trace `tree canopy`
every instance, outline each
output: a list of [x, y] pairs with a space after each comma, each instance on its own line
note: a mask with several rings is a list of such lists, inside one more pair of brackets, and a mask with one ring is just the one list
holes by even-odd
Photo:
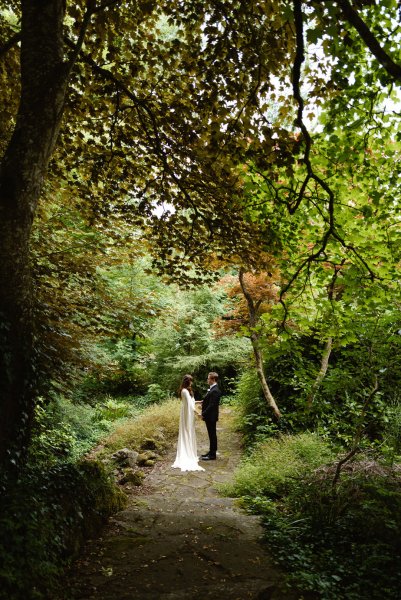
[[[265, 251], [291, 257], [281, 300], [301, 273], [325, 262], [342, 265], [341, 274], [357, 272], [373, 280], [383, 278], [383, 260], [397, 244], [397, 200], [387, 202], [399, 175], [398, 148], [398, 115], [387, 99], [395, 101], [400, 80], [399, 7], [396, 1], [252, 1], [137, 2], [95, 1], [65, 4], [62, 0], [47, 0], [39, 5], [23, 2], [0, 2], [1, 120], [0, 142], [3, 153], [0, 176], [0, 199], [2, 359], [0, 367], [4, 415], [3, 457], [12, 441], [22, 448], [29, 432], [36, 387], [33, 306], [29, 253], [32, 224], [41, 202], [66, 188], [75, 198], [83, 219], [101, 230], [112, 216], [146, 228], [146, 237], [158, 243], [154, 261], [159, 271], [185, 283], [215, 277], [214, 258], [256, 270]], [[369, 255], [369, 244], [361, 240], [360, 215], [377, 229], [378, 212], [391, 216], [385, 228], [392, 235], [382, 244], [383, 259]], [[350, 152], [358, 156], [345, 183], [335, 175], [349, 168]], [[299, 243], [305, 232], [317, 234], [306, 244]], [[313, 119], [320, 122], [312, 132]], [[347, 216], [357, 209], [356, 219]]]

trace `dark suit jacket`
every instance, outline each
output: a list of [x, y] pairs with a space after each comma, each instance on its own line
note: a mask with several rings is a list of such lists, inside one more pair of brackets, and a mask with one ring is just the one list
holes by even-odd
[[202, 416], [205, 421], [218, 421], [219, 411], [219, 403], [221, 395], [221, 391], [219, 390], [218, 386], [214, 386], [211, 390], [208, 391], [203, 401], [202, 406]]

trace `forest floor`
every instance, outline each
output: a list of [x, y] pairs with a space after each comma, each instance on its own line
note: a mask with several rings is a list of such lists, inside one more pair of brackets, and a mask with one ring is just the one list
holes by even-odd
[[[65, 589], [66, 598], [73, 600], [180, 600], [184, 599], [221, 600], [293, 600], [303, 597], [283, 590], [283, 577], [273, 565], [270, 557], [261, 543], [262, 530], [259, 519], [240, 510], [233, 499], [221, 497], [217, 485], [229, 481], [241, 456], [240, 438], [231, 427], [232, 415], [230, 409], [223, 407], [218, 425], [219, 453], [216, 461], [199, 461], [206, 471], [183, 473], [171, 467], [175, 457], [175, 447], [168, 452], [147, 475], [141, 487], [123, 486], [129, 497], [128, 507], [111, 518], [97, 539], [88, 541], [83, 553], [70, 571]], [[202, 421], [197, 421], [198, 453], [203, 453], [208, 450], [206, 429]]]

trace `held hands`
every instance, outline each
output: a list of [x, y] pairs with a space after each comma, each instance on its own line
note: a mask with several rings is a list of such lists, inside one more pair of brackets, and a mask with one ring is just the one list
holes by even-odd
[[[203, 420], [203, 416], [202, 416], [201, 412], [198, 411], [196, 406], [195, 407], [194, 411], [196, 416], [202, 420]], [[201, 400], [196, 401], [195, 399], [195, 405], [201, 405], [202, 405], [203, 401]]]

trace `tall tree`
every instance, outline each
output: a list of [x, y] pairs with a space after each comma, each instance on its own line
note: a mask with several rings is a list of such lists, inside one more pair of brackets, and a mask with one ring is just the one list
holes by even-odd
[[[31, 419], [34, 389], [32, 302], [29, 249], [30, 233], [48, 163], [55, 147], [63, 113], [67, 83], [76, 55], [65, 61], [63, 47], [63, 24], [65, 9], [63, 0], [46, 0], [40, 3], [22, 2], [21, 36], [23, 40], [21, 47], [21, 85], [20, 102], [13, 132], [1, 162], [0, 181], [0, 280], [1, 284], [0, 305], [0, 394], [1, 398], [0, 459], [14, 446], [19, 453], [25, 445]], [[76, 48], [79, 52], [82, 39]]]
[[[103, 220], [111, 210], [135, 221], [134, 209], [157, 223], [157, 237], [160, 243], [159, 266], [173, 276], [185, 278], [185, 264], [193, 263], [195, 279], [203, 279], [203, 259], [212, 248], [222, 255], [245, 255], [250, 265], [259, 252], [255, 238], [263, 245], [271, 242], [271, 228], [267, 222], [257, 227], [244, 216], [239, 165], [255, 161], [259, 168], [283, 167], [289, 170], [301, 148], [305, 175], [301, 188], [292, 192], [287, 203], [294, 212], [313, 184], [320, 189], [329, 210], [328, 238], [339, 234], [332, 219], [333, 195], [311, 163], [311, 138], [305, 126], [300, 82], [305, 55], [304, 22], [308, 23], [307, 34], [320, 41], [320, 47], [331, 60], [326, 79], [310, 71], [311, 93], [322, 97], [341, 95], [345, 71], [366, 55], [366, 44], [381, 66], [371, 63], [375, 81], [399, 81], [393, 41], [394, 18], [382, 19], [381, 6], [358, 1], [358, 9], [346, 2], [256, 1], [241, 3], [236, 0], [183, 2], [175, 0], [158, 3], [142, 0], [134, 4], [112, 0], [66, 3], [62, 0], [44, 0], [40, 3], [0, 1], [0, 56], [3, 60], [1, 98], [5, 106], [1, 132], [2, 157], [0, 175], [0, 354], [0, 463], [7, 457], [16, 461], [28, 440], [35, 393], [34, 337], [29, 252], [30, 231], [51, 157], [51, 171], [87, 199], [92, 219]], [[294, 114], [292, 101], [285, 92], [291, 72], [301, 138], [265, 117], [268, 103], [280, 99], [282, 120]], [[387, 0], [384, 5], [395, 15], [396, 1]], [[156, 203], [162, 206], [162, 217], [153, 215]], [[366, 81], [365, 73], [356, 72], [356, 81]], [[14, 72], [20, 63], [20, 80]]]
[[[119, 3], [114, 0], [71, 4], [58, 0], [45, 0], [39, 4], [25, 1], [0, 4], [2, 42], [0, 56], [15, 67], [20, 56], [20, 82], [6, 65], [1, 75], [14, 93], [7, 92], [9, 122], [3, 125], [3, 153], [0, 175], [0, 316], [1, 320], [0, 339], [0, 462], [7, 458], [17, 462], [27, 444], [34, 405], [36, 371], [29, 250], [30, 234], [45, 175], [62, 127], [61, 142], [51, 169], [70, 184], [74, 183], [90, 201], [93, 218], [105, 218], [110, 210], [130, 213], [138, 201], [143, 214], [150, 216], [156, 202], [174, 202], [179, 210], [159, 220], [159, 230], [167, 229], [184, 243], [190, 259], [196, 253], [191, 234], [198, 229], [203, 234], [237, 231], [237, 240], [246, 229], [234, 210], [236, 178], [229, 171], [243, 150], [244, 131], [257, 130], [257, 120], [252, 124], [258, 90], [269, 87], [269, 68], [273, 69], [272, 48], [283, 58], [291, 41], [285, 19], [278, 19], [274, 28], [283, 41], [281, 50], [277, 48], [277, 36], [266, 36], [262, 28], [249, 26], [253, 19], [266, 21], [263, 8], [253, 3], [248, 9], [230, 1], [223, 4], [167, 2], [160, 6], [147, 2]], [[273, 146], [270, 129], [263, 138], [267, 148]], [[225, 221], [220, 216], [226, 205], [229, 209]], [[9, 105], [18, 106], [14, 115]], [[191, 211], [189, 231], [187, 210]], [[241, 46], [248, 51], [240, 55]]]

